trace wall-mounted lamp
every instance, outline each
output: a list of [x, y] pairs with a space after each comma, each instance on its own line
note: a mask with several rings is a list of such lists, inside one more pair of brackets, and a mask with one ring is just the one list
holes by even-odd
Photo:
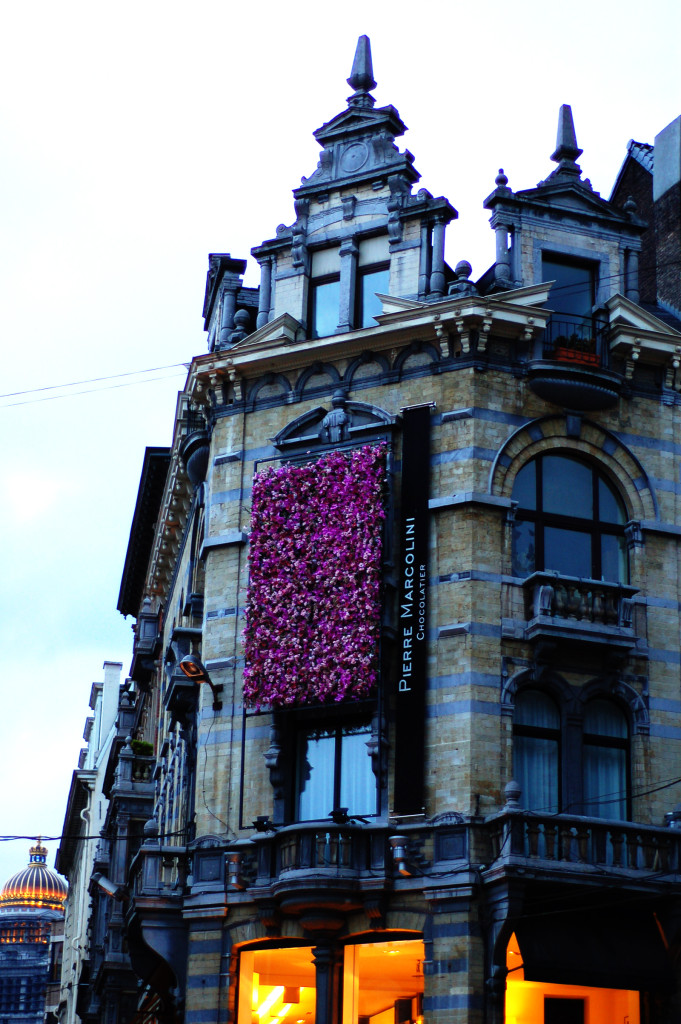
[[218, 698], [218, 694], [222, 692], [222, 684], [217, 685], [213, 683], [205, 667], [197, 655], [193, 653], [183, 657], [179, 663], [179, 668], [187, 678], [197, 684], [207, 683], [209, 686], [213, 695], [213, 710], [217, 711], [222, 708], [222, 703]]
[[125, 885], [115, 883], [99, 872], [94, 872], [91, 877], [93, 882], [108, 896], [121, 902], [126, 902], [129, 898], [129, 893]]
[[242, 890], [246, 888], [246, 884], [240, 874], [242, 854], [237, 852], [227, 854], [228, 872], [228, 888], [235, 890]]
[[411, 873], [407, 867], [407, 856], [406, 841], [404, 836], [394, 835], [389, 837], [389, 842], [391, 846], [393, 859], [395, 867], [399, 874], [405, 877], [410, 877]]
[[271, 832], [276, 832], [276, 828], [270, 820], [268, 815], [260, 815], [252, 823], [252, 827], [258, 832], [262, 833]]

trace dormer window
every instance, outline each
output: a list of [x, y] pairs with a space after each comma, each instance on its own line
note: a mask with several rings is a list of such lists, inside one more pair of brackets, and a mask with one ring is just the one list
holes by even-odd
[[555, 281], [550, 294], [549, 304], [558, 317], [573, 318], [577, 321], [591, 318], [595, 304], [596, 290], [596, 264], [592, 263], [574, 261], [552, 254], [544, 254], [542, 258], [542, 277], [544, 281]]
[[382, 304], [377, 293], [387, 293], [389, 286], [389, 262], [376, 266], [368, 266], [359, 270], [357, 285], [355, 328], [367, 328], [377, 324], [376, 316], [382, 312]]
[[338, 320], [340, 296], [340, 276], [336, 274], [313, 280], [311, 284], [310, 310], [311, 330], [311, 337], [316, 338], [328, 336], [334, 334], [338, 325]]
[[382, 312], [382, 305], [376, 294], [389, 292], [390, 267], [388, 239], [385, 235], [364, 239], [359, 243], [358, 266], [355, 294], [355, 306], [354, 325], [355, 329], [367, 328], [377, 324], [376, 316]]
[[313, 253], [311, 260], [311, 274], [309, 308], [310, 337], [315, 338], [333, 335], [338, 328], [340, 303], [340, 256], [338, 247], [319, 250]]
[[389, 249], [387, 236], [376, 236], [356, 242], [351, 238], [344, 241], [340, 247], [318, 250], [312, 254], [309, 299], [309, 319], [310, 337], [317, 338], [376, 325], [376, 318], [383, 309], [377, 294], [388, 292], [390, 279]]

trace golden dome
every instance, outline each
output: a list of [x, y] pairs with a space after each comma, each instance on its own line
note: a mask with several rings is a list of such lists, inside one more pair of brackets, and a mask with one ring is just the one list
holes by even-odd
[[56, 910], [62, 910], [67, 894], [67, 884], [58, 874], [46, 866], [47, 851], [38, 838], [37, 844], [29, 849], [30, 859], [27, 867], [13, 875], [6, 883], [0, 893], [0, 910], [11, 908], [32, 907]]

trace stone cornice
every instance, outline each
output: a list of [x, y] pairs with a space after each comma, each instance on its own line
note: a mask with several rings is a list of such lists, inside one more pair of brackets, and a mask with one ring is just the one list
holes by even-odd
[[386, 299], [386, 306], [392, 310], [378, 316], [379, 326], [315, 339], [306, 338], [300, 324], [287, 313], [261, 328], [227, 351], [194, 358], [190, 371], [187, 390], [193, 396], [208, 386], [215, 386], [220, 378], [252, 378], [265, 372], [285, 372], [306, 367], [315, 362], [325, 362], [356, 357], [368, 350], [378, 352], [419, 340], [439, 343], [445, 355], [453, 355], [455, 344], [467, 352], [470, 332], [476, 329], [485, 339], [491, 334], [505, 338], [529, 341], [544, 326], [551, 312], [539, 307], [548, 300], [549, 288], [545, 283], [490, 296], [470, 296], [449, 298], [437, 303], [408, 302]]

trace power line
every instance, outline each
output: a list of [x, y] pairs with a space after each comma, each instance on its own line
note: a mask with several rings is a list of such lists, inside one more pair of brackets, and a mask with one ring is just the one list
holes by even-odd
[[[177, 376], [177, 373], [157, 377], [153, 377], [135, 381], [128, 381], [123, 383], [110, 385], [106, 387], [85, 389], [80, 391], [72, 391], [62, 394], [45, 396], [39, 398], [27, 399], [15, 402], [10, 402], [0, 406], [0, 408], [7, 408], [56, 400], [75, 397], [82, 395], [101, 392], [123, 388], [139, 384], [144, 384], [162, 380], [167, 380]], [[76, 386], [74, 385], [64, 385], [63, 387]], [[186, 364], [175, 364], [184, 366]], [[38, 391], [47, 389], [36, 389]], [[25, 392], [23, 393], [29, 394], [32, 392]]]
[[0, 398], [6, 398], [59, 389], [121, 378], [146, 373], [156, 372], [167, 369], [171, 369], [182, 367], [188, 368], [190, 364], [182, 363], [177, 363], [147, 368], [137, 371], [129, 371], [121, 373], [69, 382], [62, 384], [47, 386], [8, 393], [0, 394]]

